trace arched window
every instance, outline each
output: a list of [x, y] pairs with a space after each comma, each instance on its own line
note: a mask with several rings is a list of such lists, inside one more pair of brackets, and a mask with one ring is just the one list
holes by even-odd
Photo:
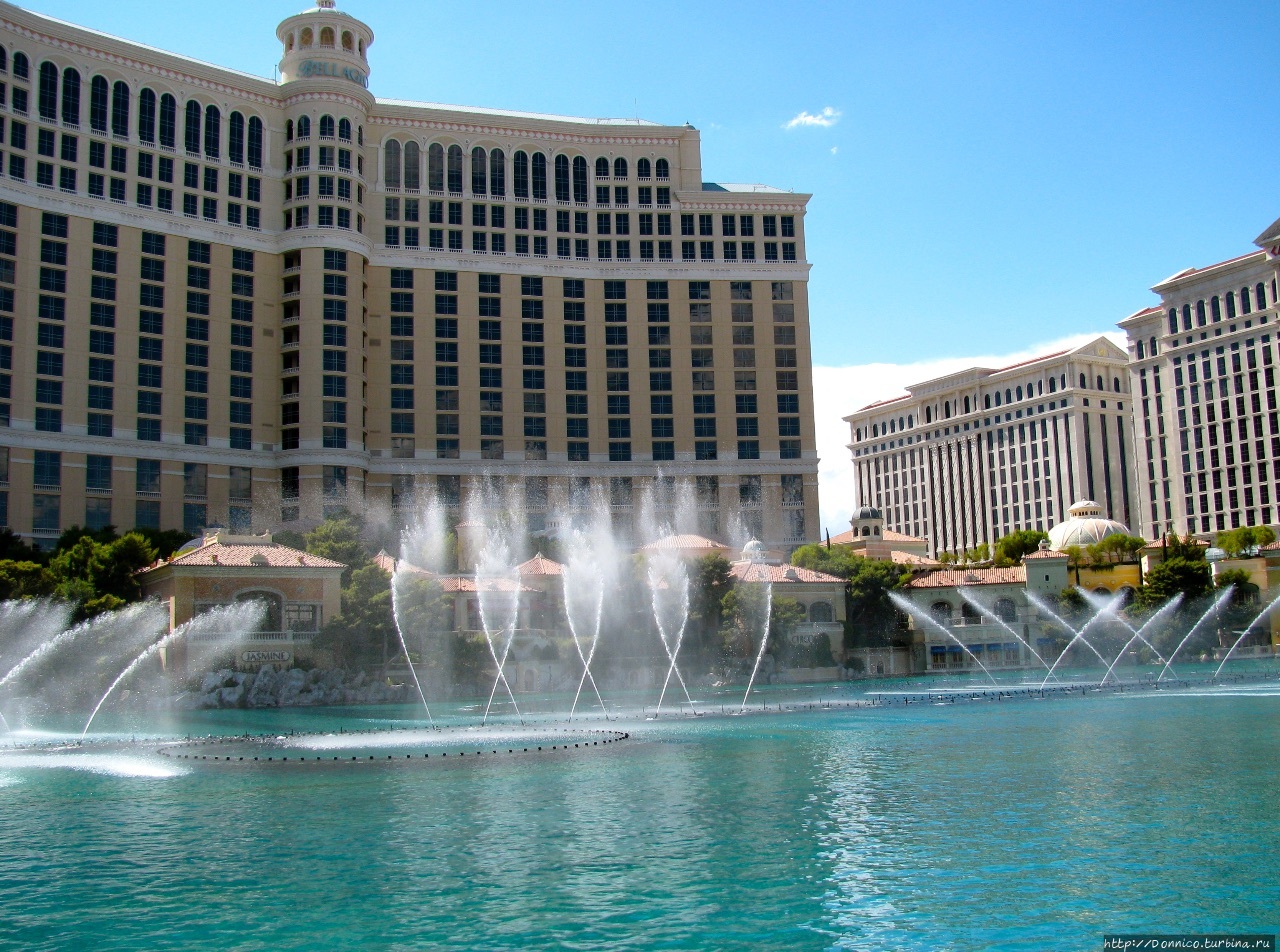
[[905, 430], [905, 425], [904, 418], [900, 417], [897, 422], [898, 430]]
[[428, 190], [439, 192], [444, 191], [444, 147], [439, 143], [431, 143], [428, 149]]
[[252, 168], [261, 169], [263, 162], [264, 132], [262, 120], [256, 116], [251, 116], [248, 121], [247, 152], [247, 164]]
[[626, 159], [622, 157], [618, 157], [614, 159], [613, 172], [615, 178], [624, 179], [628, 177], [628, 163]]
[[1247, 315], [1251, 313], [1252, 309], [1250, 297], [1250, 291], [1247, 286], [1240, 289], [1240, 302], [1242, 315]]
[[809, 617], [812, 623], [829, 623], [833, 621], [833, 610], [830, 602], [815, 602], [810, 607]]
[[961, 606], [961, 616], [963, 624], [968, 625], [977, 625], [982, 623], [982, 615], [980, 611], [968, 602], [963, 602]]
[[1051, 394], [1056, 392], [1056, 378], [1049, 377], [1049, 391]]
[[202, 111], [198, 102], [192, 100], [187, 103], [185, 110], [184, 143], [187, 153], [200, 153], [200, 142], [202, 115]]
[[1064, 372], [1060, 377], [1060, 389], [1065, 391], [1067, 388], [1067, 377]]
[[907, 426], [909, 429], [914, 426], [913, 417], [912, 415], [907, 415]]
[[114, 136], [127, 138], [129, 134], [130, 114], [130, 88], [124, 81], [116, 81], [113, 87], [112, 102], [112, 132]]
[[303, 115], [297, 120], [297, 137], [300, 139], [306, 139], [310, 137], [311, 133], [311, 121], [309, 116]]
[[401, 146], [397, 140], [391, 139], [384, 144], [384, 187], [399, 189], [401, 184]]
[[6, 72], [8, 67], [7, 58], [7, 51], [0, 45], [0, 72]]
[[1096, 375], [1096, 389], [1100, 391], [1104, 391], [1105, 389], [1104, 378], [1100, 375]]
[[988, 410], [991, 409], [992, 404], [991, 400], [991, 396], [989, 393], [984, 395], [984, 409]]
[[1043, 396], [1044, 390], [1044, 384], [1042, 380], [1037, 382], [1038, 395]]
[[603, 157], [598, 157], [595, 163], [595, 178], [608, 178], [610, 173], [610, 167], [608, 159]]
[[55, 64], [45, 61], [40, 65], [38, 80], [38, 114], [41, 119], [52, 122], [57, 120], [59, 78], [58, 69]]
[[307, 27], [302, 30], [300, 37], [300, 45], [303, 47], [310, 47], [314, 41], [314, 35], [312, 29]]
[[1265, 287], [1263, 283], [1259, 282], [1255, 288], [1255, 304], [1258, 310], [1265, 309], [1266, 305]]
[[1198, 300], [1196, 304], [1196, 322], [1197, 326], [1205, 326], [1207, 322], [1207, 318], [1205, 306], [1205, 302], [1202, 300]]
[[1176, 308], [1171, 308], [1168, 313], [1169, 334], [1174, 334], [1178, 333], [1177, 312]]
[[351, 124], [349, 119], [342, 117], [338, 123], [338, 139], [349, 142], [351, 139]]
[[29, 62], [27, 56], [21, 52], [15, 52], [13, 56], [12, 71], [15, 77], [24, 79], [28, 78], [29, 72]]
[[1012, 391], [1010, 388], [1006, 388], [1004, 395], [1005, 403], [1007, 404], [1013, 402]]
[[562, 155], [557, 155], [554, 161], [555, 183], [555, 196], [557, 202], [566, 203], [570, 202], [570, 168], [568, 156]]
[[80, 120], [81, 86], [81, 77], [77, 70], [69, 67], [63, 71], [62, 106], [62, 118], [64, 123], [78, 125]]
[[889, 432], [892, 433], [897, 431], [896, 421], [891, 419], [889, 422]]
[[405, 143], [403, 153], [403, 167], [404, 189], [418, 191], [421, 185], [421, 156], [419, 143], [411, 140]]
[[1189, 331], [1192, 325], [1191, 320], [1191, 311], [1189, 303], [1182, 306], [1182, 329], [1185, 331]]
[[949, 401], [944, 401], [944, 418], [950, 418], [951, 414], [951, 405]]
[[480, 195], [487, 194], [487, 158], [485, 150], [477, 146], [473, 148], [471, 155], [471, 190], [473, 194]]
[[1116, 393], [1121, 391], [1120, 380], [1118, 377], [1113, 377], [1113, 389]]
[[335, 47], [335, 32], [333, 28], [326, 26], [321, 29], [320, 34], [320, 45], [324, 47]]
[[945, 626], [950, 626], [952, 615], [952, 606], [947, 601], [937, 601], [932, 604], [929, 610], [930, 614], [935, 621]]
[[447, 184], [449, 193], [461, 194], [463, 189], [462, 185], [463, 175], [463, 153], [460, 145], [454, 144], [449, 147], [447, 153]]
[[1087, 378], [1084, 373], [1080, 373], [1079, 378], [1079, 389], [1087, 389]]
[[871, 528], [865, 525], [862, 529], [862, 535], [869, 537], [871, 534]]
[[636, 164], [638, 178], [647, 179], [651, 177], [651, 164], [649, 158], [639, 158]]
[[1155, 337], [1149, 339], [1149, 354], [1152, 358], [1158, 355], [1157, 345], [1157, 341]]
[[353, 34], [349, 31], [343, 31], [341, 38], [342, 50], [350, 52], [354, 50], [354, 41]]
[[523, 150], [517, 150], [513, 156], [513, 195], [517, 198], [529, 198], [528, 170], [528, 156]]
[[531, 158], [532, 194], [533, 200], [546, 201], [548, 197], [547, 180], [547, 169], [546, 158], [543, 153], [537, 152]]
[[879, 437], [879, 424], [873, 424], [871, 430], [871, 434], [873, 438]]
[[925, 420], [926, 424], [930, 424], [932, 421], [932, 408], [927, 406], [925, 410]]
[[363, 126], [357, 126], [357, 145], [363, 146]]
[[155, 144], [156, 124], [156, 110], [157, 104], [155, 92], [145, 87], [140, 91], [138, 103], [138, 133], [140, 141], [150, 144]]
[[295, 135], [295, 131], [293, 119], [286, 119], [286, 142], [293, 142]]
[[588, 168], [586, 159], [582, 156], [576, 156], [573, 160], [573, 196], [575, 203], [586, 204], [588, 200]]
[[505, 196], [505, 153], [500, 149], [492, 149], [490, 153], [490, 191], [493, 196]]
[[1145, 352], [1144, 344], [1140, 339], [1136, 343], [1136, 357], [1140, 360], [1145, 358]]
[[159, 114], [159, 141], [161, 146], [172, 149], [176, 147], [176, 118], [177, 112], [175, 96], [166, 93], [161, 96]]
[[205, 145], [205, 156], [211, 159], [218, 159], [220, 155], [221, 141], [221, 122], [220, 109], [210, 104], [205, 111], [205, 125], [204, 129]]
[[1235, 319], [1237, 315], [1237, 309], [1235, 296], [1234, 292], [1229, 291], [1226, 296], [1226, 301], [1227, 319]]
[[1213, 322], [1220, 322], [1222, 315], [1221, 306], [1219, 297], [1215, 295], [1211, 299], [1211, 318]]
[[998, 391], [996, 391], [994, 396], [995, 398], [995, 406], [998, 407], [1002, 406], [1002, 394]]
[[1023, 388], [1020, 384], [1016, 389], [1016, 399], [1020, 402], [1023, 398]]
[[229, 116], [228, 131], [228, 159], [234, 163], [244, 163], [245, 125], [243, 115], [237, 111], [233, 111]]
[[964, 396], [964, 413], [969, 414], [971, 411], [970, 400], [970, 396]]
[[1002, 598], [997, 600], [994, 606], [994, 613], [997, 618], [1008, 624], [1013, 624], [1017, 622], [1015, 602], [1008, 598]]
[[663, 158], [658, 158], [655, 164], [656, 178], [660, 180], [665, 180], [670, 178], [668, 159]]
[[90, 125], [93, 130], [105, 133], [107, 130], [109, 87], [107, 80], [101, 76], [95, 76], [91, 82], [90, 111]]
[[319, 134], [321, 138], [333, 138], [335, 134], [335, 122], [333, 116], [325, 114], [321, 116], [319, 122]]

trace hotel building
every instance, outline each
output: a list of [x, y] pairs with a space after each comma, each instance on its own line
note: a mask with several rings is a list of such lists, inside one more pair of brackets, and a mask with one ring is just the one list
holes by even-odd
[[1259, 250], [1216, 264], [1183, 270], [1152, 288], [1161, 298], [1160, 304], [1135, 313], [1119, 324], [1128, 334], [1131, 382], [1134, 393], [1138, 489], [1141, 497], [1137, 525], [1148, 539], [1167, 533], [1206, 533], [1280, 521], [1280, 424], [1275, 377], [1277, 353], [1277, 271], [1280, 267], [1280, 225], [1277, 221], [1255, 240]]
[[962, 552], [1020, 529], [1045, 530], [1068, 517], [1068, 508], [1081, 497], [1096, 501], [1109, 517], [1130, 525], [1137, 497], [1131, 470], [1133, 457], [1129, 379], [1124, 352], [1104, 337], [1087, 344], [997, 370], [977, 367], [908, 387], [906, 396], [873, 404], [845, 418], [850, 425], [856, 484], [854, 504], [881, 510], [886, 531], [929, 539], [932, 553]]
[[727, 537], [736, 524], [771, 547], [788, 548], [816, 535], [818, 511], [803, 224], [808, 196], [762, 186], [704, 183], [697, 130], [633, 120], [589, 120], [374, 98], [368, 88], [371, 28], [324, 1], [281, 23], [278, 82], [205, 64], [0, 4], [0, 479], [0, 524], [45, 545], [70, 525], [199, 529], [220, 523], [235, 532], [311, 525], [332, 507], [402, 509], [428, 488], [453, 505], [494, 482], [522, 496], [534, 530], [546, 513], [598, 485], [624, 526], [647, 489], [690, 485], [704, 535]]

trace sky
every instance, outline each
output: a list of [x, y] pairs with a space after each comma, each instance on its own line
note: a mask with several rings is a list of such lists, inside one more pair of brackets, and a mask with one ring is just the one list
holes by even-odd
[[[839, 417], [943, 370], [1030, 356], [1065, 338], [1114, 332], [1116, 322], [1157, 300], [1148, 289], [1172, 273], [1251, 251], [1253, 238], [1280, 215], [1269, 173], [1280, 139], [1261, 64], [1271, 59], [1271, 9], [1258, 3], [1100, 0], [1011, 4], [976, 0], [878, 2], [522, 3], [451, 4], [340, 0], [338, 6], [372, 26], [370, 89], [380, 97], [601, 117], [633, 116], [700, 129], [705, 180], [764, 183], [810, 195], [806, 231], [824, 526], [843, 532], [852, 472]], [[269, 77], [280, 57], [274, 26], [305, 3], [274, 0], [158, 4], [151, 0], [30, 0], [32, 9], [174, 52]]]

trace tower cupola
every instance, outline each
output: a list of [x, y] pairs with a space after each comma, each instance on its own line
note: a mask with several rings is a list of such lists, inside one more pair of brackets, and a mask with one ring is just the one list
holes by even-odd
[[276, 31], [284, 52], [279, 65], [281, 84], [314, 79], [327, 80], [333, 84], [352, 83], [367, 89], [369, 71], [367, 52], [374, 39], [372, 28], [347, 13], [337, 10], [335, 0], [317, 0], [317, 6], [281, 21]]

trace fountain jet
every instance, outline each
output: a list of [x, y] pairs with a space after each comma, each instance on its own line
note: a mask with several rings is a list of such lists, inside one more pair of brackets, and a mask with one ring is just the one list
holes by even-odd
[[966, 645], [939, 622], [926, 612], [922, 610], [908, 599], [890, 591], [889, 598], [897, 607], [914, 617], [919, 618], [931, 625], [960, 647], [978, 666], [992, 683], [994, 685], [999, 683], [982, 662]]
[[1272, 600], [1249, 624], [1231, 646], [1227, 653], [1213, 675], [1215, 681], [1236, 648], [1250, 633], [1253, 627], [1257, 622], [1270, 613], [1275, 606], [1280, 602], [1280, 595], [1277, 598]]
[[1215, 614], [1222, 604], [1233, 595], [1234, 586], [1227, 586], [1213, 603], [1201, 616], [1183, 638], [1169, 657], [1157, 678], [1157, 682], [1162, 680], [1171, 665], [1187, 641], [1195, 634], [1210, 615]]
[[1026, 647], [1032, 654], [1047, 670], [1051, 670], [1050, 666], [1029, 642], [1019, 634], [1015, 629], [1000, 618], [998, 614], [977, 599], [970, 589], [960, 588], [958, 592], [964, 600], [977, 609], [985, 616], [991, 617], [1001, 627], [1013, 636]]
[[[1133, 634], [1117, 654], [1116, 657], [1108, 668], [1100, 684], [1105, 684], [1113, 669], [1135, 641], [1140, 640], [1155, 650], [1151, 644], [1141, 633], [1154, 624], [1166, 614], [1176, 608], [1181, 602], [1184, 594], [1178, 593], [1147, 620], [1139, 629], [1134, 629], [1125, 623]], [[1162, 661], [1164, 660], [1156, 650], [1157, 657]]]

